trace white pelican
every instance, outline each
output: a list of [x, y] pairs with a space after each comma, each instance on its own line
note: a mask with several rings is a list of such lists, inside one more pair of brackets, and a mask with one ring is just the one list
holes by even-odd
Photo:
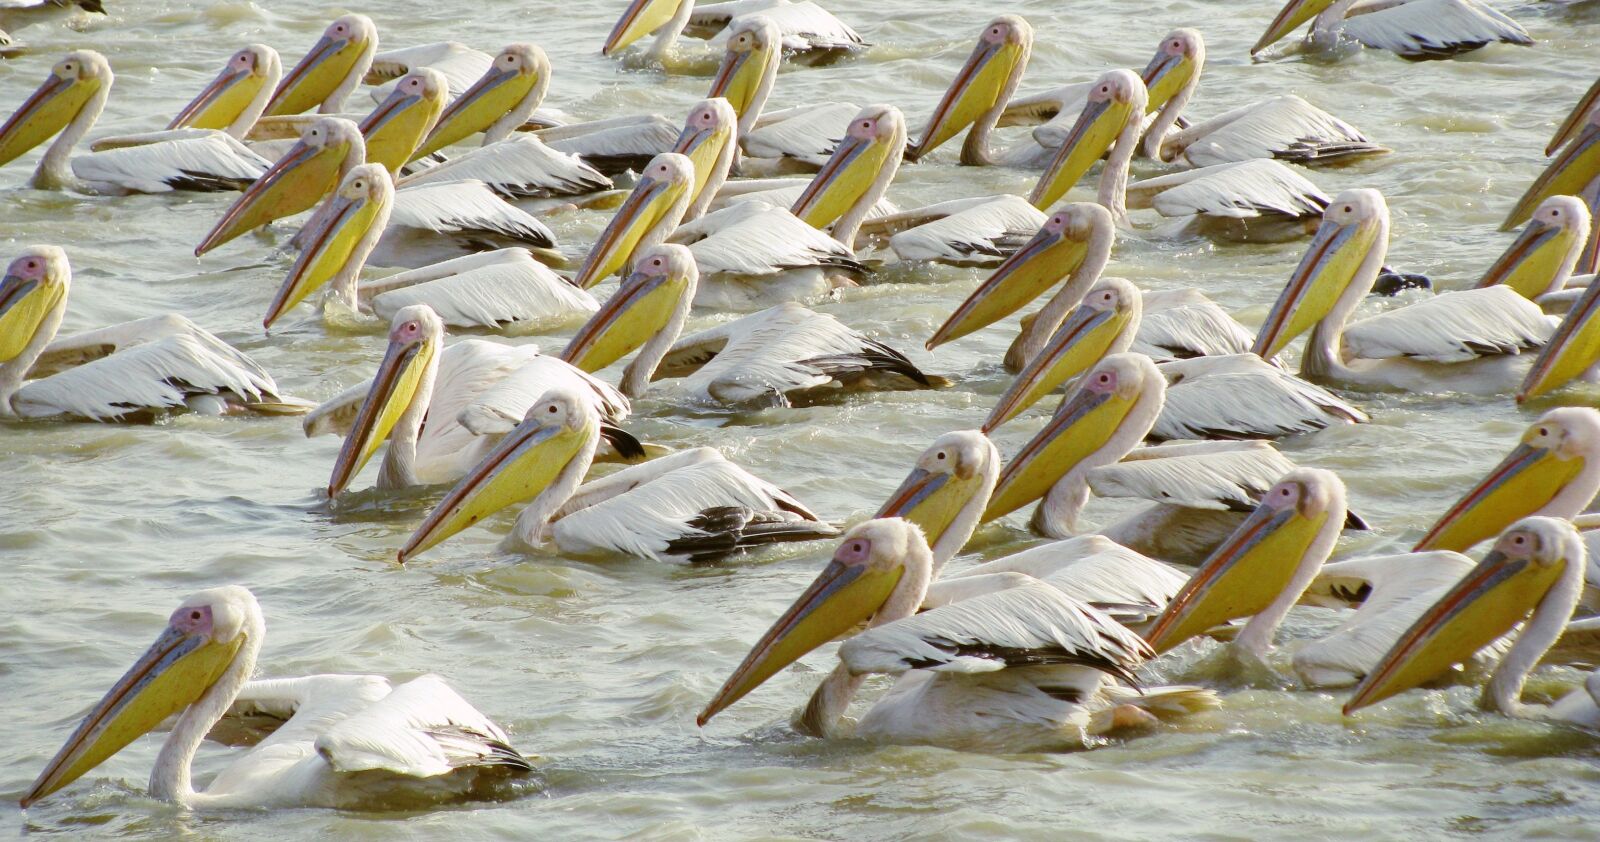
[[1147, 357], [1127, 352], [1105, 357], [1081, 378], [1048, 423], [1006, 463], [982, 519], [987, 523], [1042, 498], [1031, 520], [1032, 529], [1050, 537], [1072, 537], [1091, 490], [1103, 496], [1140, 497], [1158, 504], [1098, 531], [1122, 545], [1160, 557], [1189, 556], [1206, 552], [1238, 523], [1238, 512], [1248, 510], [1273, 481], [1295, 466], [1265, 442], [1181, 442], [1134, 450], [1161, 414], [1167, 385], [1158, 368]]
[[94, 125], [109, 98], [114, 78], [105, 56], [90, 50], [75, 50], [55, 64], [48, 79], [0, 127], [0, 166], [60, 133], [43, 155], [29, 185], [38, 189], [80, 187], [102, 193], [154, 193], [178, 190], [214, 191], [238, 189], [262, 176], [269, 162], [224, 132], [204, 132], [198, 136], [96, 152], [71, 158], [72, 150]]
[[899, 517], [916, 525], [930, 543], [932, 558], [931, 578], [937, 580], [945, 564], [959, 552], [973, 534], [998, 479], [1001, 461], [998, 450], [982, 431], [962, 430], [941, 435], [920, 455], [913, 469], [873, 517], [880, 518]]
[[1593, 679], [1549, 706], [1524, 704], [1520, 699], [1526, 678], [1560, 636], [1578, 602], [1583, 586], [1587, 555], [1583, 542], [1569, 521], [1532, 516], [1512, 524], [1483, 559], [1406, 630], [1357, 687], [1342, 709], [1346, 715], [1432, 680], [1522, 624], [1483, 690], [1479, 705], [1510, 716], [1573, 722], [1590, 727], [1600, 726], [1600, 700], [1591, 689], [1600, 684]]
[[694, 186], [681, 221], [692, 221], [704, 215], [725, 183], [738, 149], [736, 139], [738, 118], [730, 103], [723, 97], [713, 97], [701, 101], [692, 106], [677, 140], [670, 151], [688, 156], [694, 166]]
[[315, 107], [321, 114], [341, 113], [350, 95], [362, 81], [372, 64], [378, 45], [378, 32], [370, 18], [359, 14], [348, 14], [334, 20], [310, 50], [280, 83], [267, 107], [266, 116], [271, 117], [298, 115]]
[[450, 97], [457, 97], [466, 90], [494, 64], [494, 57], [456, 41], [441, 41], [376, 53], [363, 81], [374, 87], [371, 94], [375, 102], [380, 102], [388, 96], [396, 80], [422, 67], [434, 69], [447, 78]]
[[813, 170], [827, 162], [839, 138], [844, 136], [859, 108], [847, 101], [805, 105], [764, 113], [765, 106], [776, 81], [782, 52], [782, 35], [776, 22], [762, 14], [735, 19], [729, 27], [726, 51], [707, 96], [726, 98], [740, 117], [738, 139], [745, 154], [756, 159], [767, 159], [773, 166], [790, 165]]
[[[395, 192], [392, 215], [370, 261], [376, 265], [414, 267], [484, 250], [485, 246], [547, 249], [554, 246], [554, 236], [543, 223], [498, 197], [481, 181], [438, 181], [405, 186]], [[366, 145], [358, 126], [337, 116], [314, 119], [296, 144], [236, 199], [197, 247], [196, 254], [201, 255], [249, 231], [280, 218], [307, 210], [340, 185], [355, 168], [366, 162]]]
[[873, 242], [887, 237], [889, 247], [901, 261], [930, 261], [956, 265], [981, 265], [997, 263], [1026, 243], [1050, 218], [1018, 195], [1000, 194], [991, 196], [948, 200], [904, 211], [887, 208], [870, 216], [861, 233]]
[[1145, 155], [1167, 163], [1181, 158], [1189, 166], [1202, 167], [1261, 158], [1275, 158], [1307, 164], [1341, 161], [1391, 151], [1372, 142], [1355, 127], [1293, 95], [1276, 96], [1230, 110], [1215, 117], [1173, 131], [1176, 124], [1199, 84], [1207, 51], [1200, 31], [1183, 27], [1168, 34], [1141, 75], [1150, 93], [1147, 107], [1156, 113], [1145, 130], [1142, 145]]
[[216, 415], [239, 410], [290, 415], [306, 409], [297, 399], [281, 396], [271, 376], [249, 357], [183, 317], [176, 314], [143, 319], [55, 339], [67, 306], [72, 273], [64, 250], [54, 246], [32, 246], [11, 261], [0, 284], [0, 417], [45, 418], [67, 415], [109, 422], [187, 408]]
[[213, 81], [208, 85], [171, 120], [164, 131], [99, 138], [91, 143], [90, 148], [95, 151], [189, 137], [198, 137], [209, 131], [221, 131], [242, 142], [262, 114], [283, 73], [278, 53], [268, 45], [252, 44], [233, 54]]
[[467, 473], [549, 388], [563, 387], [585, 396], [601, 423], [601, 435], [628, 458], [640, 456], [637, 443], [613, 426], [630, 412], [628, 399], [609, 386], [531, 345], [514, 346], [468, 339], [443, 347], [444, 328], [438, 316], [423, 304], [399, 309], [391, 323], [388, 349], [373, 380], [348, 389], [314, 409], [303, 422], [307, 437], [334, 432], [346, 438], [327, 487], [330, 498], [340, 493], [386, 440], [389, 444], [377, 482], [378, 488], [395, 488], [455, 481]]
[[798, 303], [788, 302], [688, 336], [674, 343], [656, 371], [655, 378], [686, 377], [682, 388], [698, 400], [729, 405], [785, 405], [812, 401], [844, 389], [895, 389], [938, 388], [949, 384], [944, 378], [926, 374], [901, 353], [846, 326], [832, 316], [816, 312]]
[[1565, 288], [1590, 237], [1592, 215], [1582, 200], [1573, 196], [1558, 195], [1546, 198], [1533, 212], [1522, 232], [1476, 284], [1479, 288], [1503, 284], [1536, 302]]
[[[1501, 231], [1508, 231], [1535, 214], [1549, 197], [1566, 195], [1580, 198], [1593, 215], [1600, 207], [1600, 109], [1591, 109], [1581, 121], [1564, 127], [1558, 138], [1567, 137], [1572, 138], [1521, 197], [1502, 224]], [[1590, 236], [1575, 271], [1594, 272], [1600, 259], [1600, 226], [1591, 226]]]
[[698, 281], [698, 272], [692, 253], [684, 246], [662, 243], [640, 251], [632, 272], [622, 282], [616, 292], [572, 338], [560, 357], [585, 372], [595, 372], [638, 350], [636, 358], [625, 368], [619, 389], [628, 398], [637, 398], [647, 390], [654, 373], [680, 335], [692, 303]]
[[856, 737], [883, 742], [932, 744], [989, 751], [1020, 752], [1090, 747], [1089, 737], [1122, 727], [1152, 725], [1158, 718], [1217, 707], [1213, 693], [1194, 687], [1140, 687], [1133, 671], [1151, 654], [1139, 637], [1099, 611], [1045, 583], [987, 593], [917, 614], [932, 575], [933, 556], [919, 528], [901, 518], [870, 520], [851, 529], [823, 572], [761, 639], [696, 719], [702, 725], [803, 655], [865, 622], [867, 629], [846, 641], [839, 650], [840, 663], [820, 685], [795, 725], [801, 733], [826, 738], [840, 734], [843, 715], [868, 674], [883, 673], [900, 676], [893, 687], [861, 719], [853, 731]]
[[[89, 713], [21, 800], [23, 809], [65, 787], [174, 714], [178, 715], [150, 774], [150, 796], [188, 808], [217, 809], [300, 807], [354, 808], [404, 789], [431, 800], [467, 796], [492, 777], [531, 772], [532, 763], [509, 744], [509, 736], [435, 675], [425, 675], [396, 687], [376, 675], [320, 675], [289, 679], [250, 680], [265, 636], [265, 622], [258, 602], [246, 587], [229, 586], [194, 593], [180, 604], [155, 642]], [[192, 763], [211, 728], [231, 710], [262, 711], [286, 720], [270, 735], [226, 766], [202, 792], [193, 789]]]
[[1571, 306], [1553, 335], [1534, 361], [1516, 393], [1518, 404], [1543, 396], [1575, 380], [1593, 383], [1600, 380], [1600, 311], [1600, 283], [1591, 282]]
[[1511, 18], [1478, 0], [1288, 0], [1251, 50], [1253, 57], [1309, 20], [1313, 20], [1305, 44], [1318, 51], [1332, 51], [1347, 37], [1369, 48], [1388, 50], [1408, 60], [1445, 59], [1498, 42], [1531, 47], [1534, 42], [1525, 29]]
[[461, 257], [390, 275], [360, 281], [356, 288], [360, 308], [388, 322], [401, 307], [423, 303], [435, 310], [447, 327], [522, 332], [570, 324], [594, 314], [599, 308], [599, 302], [585, 290], [578, 289], [533, 257], [528, 249], [513, 247]]
[[478, 79], [452, 100], [423, 140], [414, 151], [412, 158], [422, 158], [482, 133], [485, 148], [504, 140], [530, 119], [545, 97], [551, 81], [551, 68], [545, 53], [534, 44], [518, 42], [508, 45], [499, 52]]
[[616, 553], [660, 560], [708, 560], [764, 544], [834, 536], [838, 531], [822, 521], [794, 496], [742, 469], [711, 448], [696, 448], [653, 459], [579, 486], [591, 465], [600, 436], [600, 418], [591, 401], [568, 387], [555, 386], [527, 410], [526, 417], [447, 494], [400, 549], [397, 557], [402, 563], [502, 508], [525, 503], [507, 543], [514, 547], [536, 547], [548, 538], [568, 554]]
[[[1276, 438], [1319, 430], [1334, 424], [1361, 423], [1369, 420], [1364, 412], [1323, 389], [1267, 363], [1252, 353], [1170, 360], [1157, 366], [1168, 383], [1162, 411], [1148, 435], [1151, 440]], [[1017, 376], [985, 421], [985, 430], [998, 427], [1109, 354], [1127, 351], [1142, 327], [1142, 296], [1136, 286], [1120, 278], [1105, 278], [1097, 283]]]
[[1585, 407], [1562, 407], [1546, 412], [1528, 428], [1516, 447], [1481, 482], [1456, 502], [1415, 546], [1416, 551], [1447, 550], [1462, 552], [1500, 533], [1518, 518], [1535, 515], [1572, 519], [1585, 511], [1600, 489], [1600, 411]]
[[739, 0], [699, 5], [693, 0], [632, 0], [612, 29], [601, 49], [602, 55], [614, 55], [653, 33], [656, 39], [646, 53], [648, 59], [662, 63], [678, 38], [687, 28], [694, 37], [709, 38], [727, 28], [741, 18], [758, 13], [772, 20], [780, 31], [784, 51], [795, 53], [833, 55], [863, 50], [867, 45], [855, 31], [835, 16], [808, 0]]
[[1128, 185], [1128, 172], [1142, 129], [1149, 94], [1142, 79], [1130, 70], [1112, 70], [1101, 76], [1089, 91], [1086, 104], [1028, 198], [1038, 208], [1048, 207], [1065, 195], [1102, 156], [1107, 156], [1099, 182], [1097, 201], [1109, 209], [1119, 225], [1128, 225], [1127, 208], [1154, 207], [1162, 216], [1182, 218], [1200, 226], [1200, 231], [1235, 239], [1277, 239], [1302, 232], [1321, 213], [1327, 199], [1314, 184], [1277, 161], [1261, 159], [1202, 167], [1152, 178]]
[[1525, 372], [1518, 365], [1520, 353], [1543, 346], [1556, 327], [1536, 305], [1511, 288], [1499, 284], [1479, 289], [1450, 292], [1348, 325], [1349, 318], [1375, 281], [1388, 249], [1389, 213], [1382, 194], [1370, 188], [1343, 191], [1329, 206], [1305, 255], [1259, 331], [1253, 351], [1270, 361], [1301, 333], [1311, 331], [1299, 368], [1303, 377], [1363, 388], [1411, 391], [1461, 391], [1476, 394], [1498, 394], [1513, 391]]
[[376, 245], [389, 221], [394, 203], [394, 192], [388, 171], [381, 164], [371, 163], [352, 168], [340, 185], [312, 215], [296, 238], [303, 246], [263, 319], [263, 328], [270, 328], [279, 317], [325, 283], [330, 283], [330, 297], [352, 315], [357, 311], [357, 278], [368, 256]]
[[906, 149], [906, 160], [915, 162], [970, 126], [960, 154], [961, 165], [991, 165], [1020, 162], [1024, 159], [1038, 157], [1038, 143], [1024, 142], [1019, 148], [997, 152], [991, 148], [991, 135], [1024, 74], [1033, 45], [1033, 30], [1026, 20], [1016, 15], [1000, 15], [987, 24], [967, 61], [957, 73], [932, 115], [919, 140]]

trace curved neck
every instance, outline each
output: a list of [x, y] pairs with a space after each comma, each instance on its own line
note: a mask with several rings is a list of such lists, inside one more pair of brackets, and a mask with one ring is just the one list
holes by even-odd
[[781, 46], [775, 46], [764, 58], [766, 63], [754, 94], [744, 114], [740, 116], [738, 125], [739, 141], [741, 144], [744, 139], [757, 125], [767, 100], [774, 86], [782, 54]]
[[370, 226], [353, 248], [348, 258], [329, 282], [331, 296], [353, 314], [359, 313], [358, 294], [358, 280], [367, 260], [383, 235], [392, 211], [393, 203], [392, 198], [381, 204]]
[[991, 145], [992, 134], [999, 120], [1019, 85], [1030, 57], [1032, 44], [1031, 39], [1023, 43], [1016, 64], [990, 108], [978, 116], [968, 131], [960, 153], [959, 164], [966, 166], [995, 166], [1001, 164]]
[[537, 546], [545, 540], [547, 527], [558, 511], [577, 491], [592, 464], [599, 440], [599, 420], [591, 425], [591, 431], [577, 454], [564, 466], [554, 482], [521, 512], [508, 539], [513, 544], [531, 548]]
[[868, 215], [885, 194], [896, 175], [904, 154], [906, 139], [903, 127], [896, 138], [892, 140], [884, 165], [873, 182], [858, 198], [833, 224], [830, 230], [830, 236], [848, 248], [854, 250], [854, 242], [861, 226]]
[[638, 353], [625, 369], [619, 389], [628, 398], [637, 398], [647, 391], [655, 370], [681, 334], [696, 293], [697, 284], [692, 274], [667, 324], [643, 345]]
[[733, 133], [727, 140], [714, 161], [703, 187], [688, 206], [681, 221], [686, 222], [697, 219], [706, 213], [726, 181], [732, 168], [738, 148], [738, 129], [734, 128]]
[[206, 796], [193, 790], [191, 765], [200, 745], [215, 724], [225, 715], [253, 672], [264, 633], [264, 623], [257, 609], [251, 613], [242, 632], [246, 638], [240, 650], [224, 673], [198, 700], [183, 711], [162, 747], [152, 771], [149, 785], [151, 797], [191, 807], [204, 803]]
[[1319, 48], [1326, 49], [1336, 47], [1345, 17], [1358, 0], [1337, 0], [1317, 16], [1313, 21], [1307, 40]]
[[1150, 158], [1162, 161], [1172, 161], [1182, 149], [1173, 150], [1170, 155], [1163, 147], [1168, 134], [1174, 126], [1196, 90], [1200, 79], [1203, 64], [1197, 60], [1194, 71], [1185, 86], [1159, 109], [1154, 120], [1145, 131], [1142, 146], [1143, 153]]
[[0, 365], [0, 417], [13, 416], [17, 414], [11, 405], [11, 399], [27, 380], [28, 372], [57, 333], [65, 314], [70, 288], [62, 294], [58, 303], [41, 321], [33, 336], [16, 357]]
[[1031, 528], [1043, 535], [1054, 538], [1070, 538], [1076, 535], [1077, 519], [1089, 497], [1088, 476], [1093, 469], [1118, 462], [1136, 447], [1150, 431], [1164, 406], [1165, 386], [1164, 381], [1150, 387], [1105, 444], [1075, 465], [1053, 485], [1038, 505], [1030, 522]]
[[998, 479], [1000, 461], [996, 452], [987, 462], [983, 469], [984, 475], [979, 487], [932, 546], [930, 581], [937, 580], [944, 566], [963, 548], [978, 526]]
[[1014, 363], [1018, 372], [1040, 353], [1071, 310], [1080, 303], [1089, 290], [1099, 279], [1108, 263], [1114, 239], [1113, 229], [1107, 228], [1094, 231], [1085, 255], [1078, 267], [1045, 305], [1027, 322], [1007, 353], [1005, 363], [1009, 370]]
[[547, 66], [540, 69], [534, 86], [516, 106], [491, 124], [485, 131], [482, 145], [486, 146], [505, 139], [529, 121], [534, 112], [542, 103], [547, 94], [551, 79], [551, 70]]
[[[845, 664], [840, 663], [816, 689], [794, 726], [803, 734], [822, 737], [830, 736], [837, 731], [837, 726], [866, 676], [851, 674]], [[921, 539], [914, 541], [904, 561], [904, 572], [900, 582], [867, 624], [868, 630], [912, 616], [922, 604], [933, 574], [933, 555]]]
[[1350, 317], [1371, 289], [1386, 259], [1389, 233], [1389, 222], [1386, 216], [1379, 221], [1380, 228], [1372, 248], [1328, 314], [1312, 328], [1300, 366], [1300, 374], [1309, 379], [1350, 380], [1354, 372], [1343, 359], [1342, 334]]
[[324, 114], [338, 114], [344, 112], [347, 100], [369, 71], [373, 62], [377, 46], [377, 38], [369, 38], [366, 43], [361, 54], [354, 63], [349, 72], [340, 83], [319, 106], [318, 112]]
[[1530, 712], [1520, 699], [1523, 686], [1529, 674], [1562, 634], [1577, 605], [1584, 586], [1584, 565], [1570, 559], [1562, 576], [1540, 601], [1492, 675], [1482, 694], [1480, 705], [1485, 708], [1498, 710], [1507, 716], [1527, 716]]
[[418, 443], [436, 385], [440, 354], [437, 346], [421, 376], [414, 396], [391, 430], [376, 486], [381, 489], [407, 488], [423, 484], [416, 470]]
[[32, 188], [45, 190], [58, 189], [74, 185], [78, 182], [70, 167], [70, 159], [72, 151], [94, 125], [104, 109], [113, 83], [108, 79], [83, 106], [43, 155], [31, 182]]
[[1341, 499], [1337, 504], [1329, 508], [1326, 521], [1303, 555], [1288, 583], [1273, 602], [1250, 619], [1231, 645], [1232, 651], [1262, 660], [1271, 649], [1275, 633], [1289, 612], [1296, 604], [1330, 557], [1347, 517], [1347, 507]]
[[245, 108], [225, 130], [228, 135], [242, 141], [246, 138], [250, 130], [265, 111], [281, 79], [281, 67], [275, 63], [269, 70], [259, 91]]
[[655, 40], [646, 54], [648, 58], [654, 61], [661, 61], [665, 59], [671, 48], [687, 26], [695, 4], [692, 0], [681, 0], [672, 18], [655, 31]]
[[1097, 201], [1111, 212], [1115, 225], [1123, 227], [1131, 227], [1126, 208], [1126, 191], [1132, 157], [1138, 144], [1139, 133], [1142, 121], [1142, 107], [1134, 109], [1133, 114], [1117, 139], [1105, 163], [1098, 189]]

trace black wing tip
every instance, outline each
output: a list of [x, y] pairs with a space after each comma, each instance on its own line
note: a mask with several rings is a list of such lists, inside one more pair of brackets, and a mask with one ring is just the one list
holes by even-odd
[[648, 454], [644, 446], [636, 437], [619, 427], [610, 424], [602, 423], [600, 430], [601, 437], [606, 441], [624, 458], [630, 460], [641, 460], [646, 458]]

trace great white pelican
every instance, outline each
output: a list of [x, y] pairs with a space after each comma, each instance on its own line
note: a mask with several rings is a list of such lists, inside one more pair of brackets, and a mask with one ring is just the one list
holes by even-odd
[[803, 55], [809, 62], [866, 49], [867, 45], [853, 29], [833, 15], [809, 0], [733, 0], [709, 4], [697, 4], [696, 0], [632, 0], [613, 27], [601, 49], [601, 55], [614, 56], [647, 36], [654, 35], [655, 39], [644, 55], [654, 62], [664, 62], [678, 37], [686, 32], [696, 37], [709, 38], [729, 28], [741, 18], [758, 13], [773, 21], [780, 31], [784, 52]]
[[1312, 21], [1305, 43], [1312, 49], [1324, 52], [1334, 50], [1345, 39], [1355, 40], [1365, 47], [1390, 51], [1409, 60], [1445, 59], [1498, 42], [1531, 47], [1534, 41], [1525, 29], [1511, 18], [1478, 0], [1288, 0], [1250, 51], [1255, 56], [1308, 21]]

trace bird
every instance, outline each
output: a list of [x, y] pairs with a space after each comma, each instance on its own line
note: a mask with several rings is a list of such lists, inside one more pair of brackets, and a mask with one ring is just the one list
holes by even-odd
[[661, 561], [708, 561], [770, 543], [832, 537], [839, 533], [788, 492], [747, 472], [711, 447], [697, 447], [661, 456], [582, 485], [600, 438], [600, 418], [591, 401], [570, 387], [554, 386], [529, 408], [521, 422], [452, 488], [409, 537], [396, 556], [404, 563], [503, 507], [525, 504], [506, 543], [513, 549], [536, 548], [549, 539], [567, 555], [621, 554]]
[[250, 357], [178, 314], [156, 316], [55, 338], [67, 308], [72, 272], [66, 252], [55, 245], [25, 247], [9, 264], [0, 283], [0, 418], [51, 418], [67, 416], [100, 421], [132, 421], [176, 411], [190, 410], [215, 415], [233, 413], [300, 414], [310, 405], [282, 394], [271, 376]]
[[1129, 185], [1128, 168], [1138, 146], [1149, 96], [1144, 81], [1132, 71], [1120, 69], [1107, 72], [1096, 80], [1086, 96], [1087, 104], [1069, 129], [1028, 198], [1038, 209], [1051, 206], [1067, 193], [1102, 156], [1108, 156], [1099, 180], [1097, 201], [1108, 208], [1119, 225], [1129, 226], [1128, 208], [1154, 207], [1161, 216], [1183, 220], [1185, 227], [1228, 240], [1272, 241], [1301, 236], [1322, 212], [1328, 199], [1315, 184], [1276, 160], [1258, 159], [1200, 167], [1151, 178]]
[[1481, 288], [1504, 284], [1530, 300], [1541, 303], [1561, 293], [1567, 286], [1590, 238], [1591, 213], [1582, 200], [1574, 196], [1559, 195], [1546, 198], [1535, 210], [1521, 233], [1490, 267], [1475, 286]]
[[[197, 592], [181, 602], [154, 643], [88, 714], [20, 801], [24, 809], [67, 786], [176, 713], [176, 718], [151, 771], [149, 796], [190, 809], [219, 810], [271, 807], [360, 808], [402, 791], [436, 800], [468, 797], [493, 780], [532, 772], [531, 761], [511, 746], [508, 734], [455, 692], [440, 676], [428, 674], [396, 686], [380, 675], [331, 675], [251, 680], [265, 636], [264, 614], [254, 594], [237, 584]], [[202, 791], [194, 789], [191, 766], [208, 732], [232, 710], [259, 710], [283, 721], [271, 734], [226, 765]]]
[[1389, 238], [1389, 210], [1382, 194], [1367, 187], [1341, 192], [1330, 205], [1309, 247], [1260, 329], [1251, 350], [1270, 362], [1300, 333], [1311, 332], [1300, 362], [1301, 377], [1353, 388], [1423, 392], [1458, 391], [1474, 394], [1510, 393], [1524, 377], [1522, 353], [1543, 347], [1556, 327], [1535, 304], [1504, 284], [1445, 293], [1350, 324], [1350, 316], [1370, 289], [1386, 256]]
[[1520, 701], [1524, 683], [1545, 653], [1556, 643], [1571, 616], [1582, 592], [1587, 556], [1585, 545], [1569, 521], [1544, 516], [1519, 519], [1499, 537], [1491, 551], [1409, 627], [1356, 687], [1342, 709], [1346, 716], [1427, 682], [1514, 630], [1515, 637], [1490, 676], [1480, 698], [1479, 707], [1512, 717], [1565, 721], [1592, 728], [1600, 725], [1600, 683], [1591, 675], [1585, 684], [1547, 705], [1531, 705]]
[[170, 192], [174, 190], [221, 191], [241, 189], [267, 172], [269, 162], [230, 135], [217, 130], [177, 139], [118, 148], [72, 157], [73, 149], [99, 119], [111, 92], [114, 76], [107, 58], [92, 50], [73, 50], [54, 65], [47, 80], [0, 127], [0, 167], [56, 135], [56, 139], [45, 151], [29, 185], [37, 189], [79, 189], [110, 194]]
[[699, 274], [694, 258], [688, 248], [677, 244], [660, 244], [641, 250], [632, 270], [616, 291], [573, 336], [560, 358], [591, 374], [638, 350], [634, 360], [625, 369], [618, 389], [632, 400], [647, 392], [653, 375], [680, 335], [692, 304]]
[[[1569, 138], [1542, 172], [1524, 192], [1502, 223], [1501, 231], [1509, 231], [1530, 218], [1552, 197], [1566, 195], [1580, 198], [1593, 216], [1600, 202], [1600, 156], [1595, 153], [1600, 147], [1600, 109], [1590, 109], [1578, 120], [1574, 120], [1586, 106], [1581, 104], [1557, 138]], [[1581, 273], [1595, 272], [1600, 261], [1600, 238], [1591, 225], [1590, 235], [1574, 270]]]
[[668, 57], [679, 36], [687, 32], [695, 37], [709, 38], [727, 29], [742, 18], [758, 13], [778, 25], [785, 53], [804, 54], [810, 60], [815, 61], [864, 50], [867, 45], [853, 29], [830, 13], [808, 0], [735, 0], [710, 4], [698, 4], [693, 0], [632, 0], [613, 27], [601, 49], [601, 55], [614, 56], [652, 33], [656, 38], [644, 55], [651, 61], [661, 63]]
[[747, 170], [757, 166], [769, 171], [814, 171], [828, 160], [839, 138], [844, 135], [859, 108], [850, 102], [811, 103], [769, 112], [764, 109], [777, 79], [784, 39], [776, 21], [762, 13], [734, 19], [730, 25], [724, 55], [706, 96], [727, 98], [739, 117], [739, 143], [747, 158], [740, 165]]
[[232, 54], [216, 77], [170, 121], [163, 131], [105, 137], [94, 140], [89, 147], [97, 152], [116, 148], [191, 137], [203, 137], [205, 132], [220, 131], [239, 141], [246, 141], [256, 122], [263, 113], [282, 75], [281, 60], [276, 50], [263, 44], [251, 44]]
[[971, 166], [983, 165], [1018, 164], [1038, 157], [1043, 150], [1031, 139], [1010, 148], [996, 151], [991, 144], [992, 134], [1024, 75], [1033, 47], [1033, 29], [1025, 19], [1016, 15], [1000, 15], [986, 24], [975, 47], [944, 93], [917, 142], [907, 147], [905, 154], [907, 161], [916, 162], [968, 128], [959, 158], [960, 164]]
[[376, 27], [370, 18], [359, 14], [346, 14], [331, 22], [317, 42], [280, 82], [267, 107], [265, 117], [289, 117], [316, 108], [321, 114], [335, 114], [342, 111], [349, 97], [361, 82], [372, 65], [379, 41]]
[[839, 649], [840, 664], [822, 681], [795, 724], [801, 734], [827, 738], [841, 735], [843, 715], [869, 674], [894, 675], [895, 685], [862, 716], [852, 735], [875, 742], [928, 744], [1008, 753], [1092, 747], [1091, 736], [1218, 706], [1214, 693], [1197, 687], [1141, 687], [1133, 671], [1151, 654], [1138, 636], [1098, 610], [1044, 583], [987, 593], [917, 613], [929, 585], [933, 560], [926, 539], [915, 525], [901, 518], [882, 518], [859, 524], [846, 533], [825, 569], [754, 647], [696, 719], [701, 726], [807, 652], [865, 623], [866, 629], [848, 638]]
[[351, 168], [340, 185], [309, 218], [297, 238], [303, 245], [263, 319], [263, 327], [270, 329], [281, 316], [312, 292], [329, 283], [330, 304], [343, 307], [346, 313], [357, 313], [357, 278], [367, 258], [384, 232], [393, 210], [395, 192], [387, 169], [382, 164], [370, 163]]
[[1308, 47], [1321, 52], [1331, 51], [1347, 38], [1369, 48], [1388, 50], [1407, 60], [1447, 59], [1497, 42], [1531, 47], [1535, 41], [1519, 23], [1488, 5], [1472, 0], [1390, 0], [1365, 4], [1357, 0], [1288, 0], [1250, 51], [1253, 57], [1289, 34], [1308, 20], [1312, 21], [1306, 40]]
[[960, 430], [941, 435], [919, 456], [912, 470], [876, 513], [873, 518], [902, 518], [921, 530], [932, 555], [931, 581], [937, 582], [944, 567], [963, 547], [976, 529], [999, 476], [1001, 458], [993, 442], [980, 430]]
[[410, 305], [399, 309], [391, 320], [386, 353], [372, 379], [349, 388], [313, 409], [303, 421], [305, 435], [337, 434], [345, 438], [326, 487], [330, 499], [340, 494], [385, 441], [388, 445], [376, 485], [382, 490], [457, 481], [476, 465], [550, 388], [566, 387], [586, 399], [597, 417], [608, 448], [628, 459], [644, 455], [637, 441], [615, 427], [632, 409], [625, 395], [554, 356], [542, 355], [536, 345], [510, 345], [469, 338], [444, 347], [444, 324], [427, 305]]

